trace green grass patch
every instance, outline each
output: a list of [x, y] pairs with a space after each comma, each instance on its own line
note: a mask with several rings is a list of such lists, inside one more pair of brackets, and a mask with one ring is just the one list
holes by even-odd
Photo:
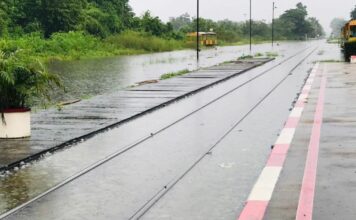
[[265, 55], [270, 58], [274, 58], [279, 56], [280, 55], [276, 52], [266, 52]]
[[251, 55], [243, 55], [239, 57], [238, 60], [250, 59], [255, 58]]
[[346, 62], [342, 60], [336, 60], [331, 59], [327, 60], [321, 60], [317, 62], [326, 63], [337, 63]]
[[185, 75], [186, 74], [190, 72], [188, 69], [185, 69], [180, 71], [168, 73], [161, 75], [160, 79], [163, 80], [169, 79], [172, 78], [179, 76]]
[[8, 51], [12, 51], [16, 49], [20, 49], [27, 53], [29, 57], [37, 58], [42, 61], [61, 60], [74, 60], [113, 56], [120, 55], [130, 55], [157, 52], [170, 51], [183, 49], [188, 47], [184, 41], [180, 41], [156, 37], [146, 33], [127, 31], [120, 34], [111, 36], [105, 39], [102, 39], [80, 32], [57, 33], [52, 35], [50, 39], [44, 39], [39, 33], [35, 33], [16, 38], [6, 38], [0, 39], [0, 50]]
[[331, 38], [327, 40], [327, 43], [332, 44], [339, 44], [340, 43], [340, 39], [336, 38]]

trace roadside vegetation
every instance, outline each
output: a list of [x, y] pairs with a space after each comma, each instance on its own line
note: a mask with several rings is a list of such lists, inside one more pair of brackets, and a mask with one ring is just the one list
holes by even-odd
[[[339, 43], [339, 40], [341, 36], [341, 31], [344, 26], [348, 21], [350, 19], [340, 18], [334, 18], [330, 24], [330, 27], [332, 31], [328, 39], [328, 43]], [[350, 16], [351, 19], [356, 19], [356, 5], [355, 8], [351, 11]]]
[[190, 72], [188, 69], [185, 69], [180, 71], [169, 73], [164, 74], [159, 78], [162, 80], [164, 80], [172, 78], [179, 76], [185, 75], [186, 74]]
[[[148, 11], [140, 16], [134, 14], [127, 0], [43, 0], [39, 1], [27, 0], [18, 1], [8, 0], [2, 0], [0, 4], [0, 50], [21, 49], [30, 56], [45, 61], [53, 59], [75, 59], [90, 58], [119, 55], [124, 55], [177, 50], [187, 48], [194, 48], [196, 44], [188, 43], [185, 36], [189, 32], [195, 32], [196, 18], [186, 14], [173, 18], [168, 22], [164, 22]], [[315, 38], [323, 36], [324, 32], [317, 19], [308, 17], [307, 7], [300, 3], [296, 7], [287, 11], [275, 20], [276, 40], [303, 40], [307, 38]], [[228, 20], [216, 21], [200, 18], [201, 31], [208, 31], [212, 30], [217, 33], [220, 45], [238, 45], [248, 43], [249, 31], [249, 22], [236, 22]], [[270, 39], [271, 23], [253, 20], [253, 43], [263, 43]]]

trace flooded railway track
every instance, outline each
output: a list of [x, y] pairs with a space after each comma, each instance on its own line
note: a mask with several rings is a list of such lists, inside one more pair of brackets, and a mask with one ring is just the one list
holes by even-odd
[[[127, 146], [123, 149], [112, 154], [94, 164], [90, 166], [78, 173], [70, 177], [61, 183], [14, 209], [0, 216], [0, 218], [4, 218], [13, 214], [19, 211], [30, 204], [35, 202], [49, 194], [70, 183], [115, 158], [136, 147], [159, 134], [198, 112], [210, 105], [225, 97], [260, 77], [268, 73], [272, 70], [288, 61], [297, 56], [310, 49], [311, 48], [306, 48], [285, 59], [242, 84], [241, 84], [217, 97], [206, 104], [197, 109], [182, 117], [170, 124], [137, 140], [132, 144]], [[133, 219], [140, 218], [161, 198], [170, 190], [206, 156], [206, 154], [204, 154], [191, 166], [184, 173], [173, 180], [168, 184], [167, 184], [158, 192], [143, 206], [131, 217]], [[287, 78], [289, 74], [290, 74], [308, 58], [316, 49], [314, 49], [301, 59], [299, 63], [291, 69], [281, 81], [246, 114], [243, 118], [238, 120], [215, 144], [208, 149], [207, 153], [213, 149], [245, 118], [259, 105]]]

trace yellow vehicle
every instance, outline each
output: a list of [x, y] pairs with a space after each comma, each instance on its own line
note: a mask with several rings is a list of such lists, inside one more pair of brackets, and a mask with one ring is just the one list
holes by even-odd
[[[218, 42], [217, 38], [217, 34], [214, 32], [199, 32], [199, 36], [200, 44], [206, 46], [216, 46]], [[188, 42], [196, 42], [197, 34], [197, 32], [187, 33]]]
[[345, 58], [347, 60], [349, 60], [351, 56], [356, 55], [356, 20], [351, 20], [342, 28], [341, 45], [342, 48], [344, 52]]

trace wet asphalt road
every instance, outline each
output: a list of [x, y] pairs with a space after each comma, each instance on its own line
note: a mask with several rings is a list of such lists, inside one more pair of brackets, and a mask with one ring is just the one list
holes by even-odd
[[[271, 148], [288, 115], [293, 102], [301, 88], [313, 61], [327, 57], [328, 53], [319, 54], [321, 48], [329, 46], [319, 42], [301, 44], [287, 52], [292, 55], [304, 47], [309, 49], [225, 97], [151, 138], [143, 143], [33, 203], [5, 219], [127, 219], [131, 217], [137, 218], [145, 211], [144, 219], [235, 219], [242, 208], [250, 190], [266, 161]], [[257, 75], [277, 63], [279, 59], [235, 78], [155, 112], [95, 137], [74, 147], [52, 155], [10, 176], [1, 178], [0, 189], [0, 210], [6, 210], [30, 199], [68, 177], [112, 153], [127, 146], [165, 126], [208, 102], [219, 95]], [[320, 48], [311, 55], [305, 62], [290, 75], [290, 70], [314, 49], [315, 44], [320, 44]], [[151, 201], [165, 193], [176, 180], [181, 180], [150, 209]], [[239, 123], [210, 153], [210, 148], [237, 122]], [[201, 158], [200, 162], [181, 179], [183, 174]]]

